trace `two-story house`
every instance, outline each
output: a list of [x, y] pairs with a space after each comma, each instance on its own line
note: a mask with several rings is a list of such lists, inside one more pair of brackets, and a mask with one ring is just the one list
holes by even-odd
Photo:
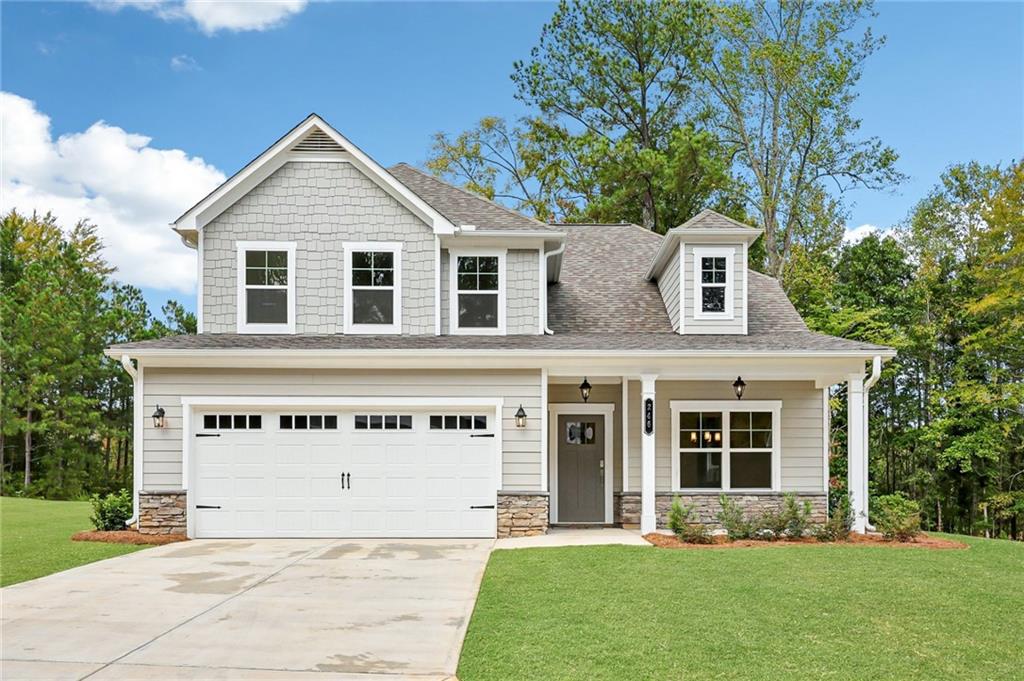
[[748, 250], [762, 232], [707, 210], [662, 236], [630, 224], [543, 224], [403, 164], [385, 169], [319, 117], [311, 115], [174, 222], [173, 227], [197, 254], [199, 334], [113, 346], [109, 351], [135, 379], [134, 483], [139, 526], [142, 532], [183, 531], [194, 537], [486, 537], [540, 533], [558, 523], [639, 526], [645, 533], [663, 525], [672, 496], [680, 495], [712, 523], [722, 492], [753, 509], [778, 504], [786, 491], [809, 499], [820, 518], [828, 507], [829, 387], [848, 382], [850, 487], [859, 531], [866, 527], [866, 395], [890, 349], [810, 332], [775, 280], [748, 268]]

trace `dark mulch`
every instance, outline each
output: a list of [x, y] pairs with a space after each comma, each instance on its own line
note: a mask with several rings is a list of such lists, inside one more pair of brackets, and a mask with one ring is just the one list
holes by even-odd
[[[799, 545], [826, 545], [811, 537], [800, 539], [787, 539], [774, 541], [760, 540], [744, 540], [730, 541], [723, 535], [715, 535], [708, 544], [685, 543], [672, 534], [650, 533], [643, 538], [657, 547], [675, 549], [713, 549], [755, 547], [777, 547]], [[885, 546], [897, 548], [962, 549], [969, 548], [966, 544], [956, 541], [932, 536], [922, 533], [911, 542], [899, 542], [886, 540], [879, 535], [870, 534], [863, 535], [851, 534], [848, 541], [837, 543], [849, 544]]]
[[83, 531], [73, 534], [71, 538], [74, 541], [99, 542], [121, 544], [150, 545], [161, 545], [189, 540], [186, 535], [178, 534], [162, 534], [158, 535], [142, 534], [134, 530], [124, 530], [120, 531]]

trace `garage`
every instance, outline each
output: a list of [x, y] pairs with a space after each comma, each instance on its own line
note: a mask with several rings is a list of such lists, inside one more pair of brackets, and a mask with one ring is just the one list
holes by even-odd
[[494, 537], [496, 532], [496, 497], [498, 485], [500, 426], [495, 420], [495, 408], [401, 408], [378, 409], [307, 407], [256, 408], [203, 406], [192, 415], [191, 486], [189, 496], [191, 535], [200, 538], [312, 537]]

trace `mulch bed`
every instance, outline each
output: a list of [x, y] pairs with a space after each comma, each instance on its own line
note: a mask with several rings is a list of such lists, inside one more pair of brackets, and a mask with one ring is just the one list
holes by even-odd
[[162, 534], [156, 535], [142, 534], [134, 530], [123, 530], [121, 531], [80, 531], [71, 536], [72, 541], [82, 541], [142, 545], [161, 545], [189, 540], [184, 534]]
[[[643, 538], [658, 548], [679, 549], [718, 549], [752, 547], [778, 547], [798, 545], [828, 545], [811, 537], [800, 539], [787, 539], [775, 541], [759, 540], [744, 540], [730, 541], [723, 535], [713, 536], [711, 544], [695, 544], [683, 542], [673, 535], [658, 533], [649, 533]], [[835, 543], [851, 545], [865, 545], [886, 546], [896, 548], [959, 549], [967, 549], [968, 545], [957, 541], [930, 536], [923, 533], [911, 542], [900, 542], [884, 540], [880, 535], [862, 535], [853, 533], [848, 541]]]

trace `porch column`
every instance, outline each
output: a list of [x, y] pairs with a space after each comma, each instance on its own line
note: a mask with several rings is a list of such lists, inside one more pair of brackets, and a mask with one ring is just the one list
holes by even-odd
[[848, 375], [848, 420], [847, 427], [848, 449], [848, 487], [853, 517], [853, 531], [863, 534], [866, 530], [868, 517], [867, 482], [867, 451], [865, 435], [865, 395], [863, 374]]
[[655, 387], [656, 375], [642, 375], [641, 380], [640, 430], [641, 436], [641, 510], [640, 527], [642, 535], [656, 531], [655, 476], [655, 431], [656, 426], [653, 417], [648, 425], [646, 412], [648, 400], [656, 407], [656, 400]]

